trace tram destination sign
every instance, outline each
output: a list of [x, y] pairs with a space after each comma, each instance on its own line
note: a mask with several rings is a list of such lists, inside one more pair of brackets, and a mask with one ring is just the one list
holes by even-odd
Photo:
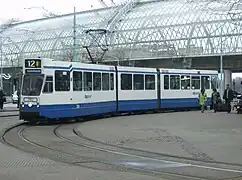
[[41, 74], [41, 69], [26, 69], [25, 72], [27, 74]]
[[25, 68], [41, 68], [41, 60], [39, 59], [26, 59], [25, 62]]

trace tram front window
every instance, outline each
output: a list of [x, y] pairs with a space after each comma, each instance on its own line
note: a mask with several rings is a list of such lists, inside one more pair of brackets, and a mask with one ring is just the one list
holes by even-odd
[[24, 75], [23, 82], [22, 91], [22, 95], [25, 96], [39, 96], [41, 91], [42, 86], [44, 77], [43, 75]]

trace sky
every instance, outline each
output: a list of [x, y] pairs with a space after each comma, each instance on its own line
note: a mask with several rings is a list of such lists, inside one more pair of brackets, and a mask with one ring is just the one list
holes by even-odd
[[[0, 23], [2, 23], [7, 20], [13, 18], [18, 18], [23, 21], [39, 18], [41, 18], [42, 15], [45, 11], [39, 7], [43, 7], [46, 9], [50, 12], [58, 14], [61, 14], [72, 13], [75, 5], [76, 11], [80, 11], [94, 9], [103, 7], [100, 2], [101, 0], [19, 0], [21, 1], [13, 0], [4, 0], [4, 4], [2, 1], [0, 8]], [[112, 5], [111, 0], [103, 0], [108, 6]], [[113, 0], [114, 3], [119, 4], [121, 0]], [[37, 8], [25, 9], [32, 7], [38, 7]]]

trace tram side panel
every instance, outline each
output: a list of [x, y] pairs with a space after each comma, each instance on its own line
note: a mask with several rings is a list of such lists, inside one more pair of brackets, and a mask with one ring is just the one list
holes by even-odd
[[[207, 104], [210, 104], [211, 100], [212, 87], [210, 79], [214, 76], [210, 74], [212, 73], [210, 72], [206, 72], [206, 71], [198, 74], [196, 70], [183, 70], [171, 70], [167, 71], [161, 70], [161, 107], [166, 109], [175, 108], [192, 108], [199, 107], [198, 96], [200, 92], [201, 88], [205, 88], [206, 92], [208, 95], [208, 99]], [[216, 77], [216, 72], [213, 72], [215, 75]]]
[[73, 103], [72, 96], [72, 83], [71, 78], [72, 80], [70, 69], [58, 67], [54, 67], [52, 68], [48, 68], [44, 69], [45, 79], [45, 83], [43, 87], [42, 92], [40, 96], [40, 109], [39, 107], [40, 116], [43, 117], [53, 119], [73, 117], [76, 114], [72, 114], [71, 110], [75, 108], [75, 104]]
[[97, 65], [99, 66], [93, 65], [91, 66], [87, 64], [83, 69], [77, 69], [73, 71], [73, 98], [74, 102], [77, 106], [76, 108], [78, 112], [77, 115], [81, 116], [92, 115], [111, 113], [116, 112], [116, 91], [115, 85], [116, 81], [115, 72], [115, 67], [111, 66], [105, 66]]
[[157, 75], [156, 77], [157, 72], [156, 69], [148, 68], [122, 67], [117, 67], [118, 83], [118, 111], [121, 112], [131, 111], [142, 110], [146, 110], [157, 109], [158, 105], [157, 88], [156, 84], [157, 82]]

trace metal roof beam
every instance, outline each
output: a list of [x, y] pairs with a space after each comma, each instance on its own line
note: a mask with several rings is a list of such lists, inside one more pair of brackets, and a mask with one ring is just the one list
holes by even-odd
[[121, 9], [117, 9], [114, 14], [110, 17], [107, 23], [107, 28], [109, 31], [113, 31], [115, 29], [114, 27], [116, 24], [118, 22], [131, 10], [136, 6], [139, 1], [140, 0], [129, 0], [127, 3], [122, 6], [121, 7], [120, 5]]

